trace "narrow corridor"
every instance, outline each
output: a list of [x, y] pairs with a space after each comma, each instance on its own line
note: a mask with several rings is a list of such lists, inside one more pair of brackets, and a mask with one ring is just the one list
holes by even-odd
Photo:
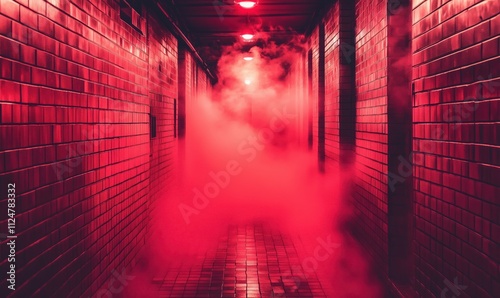
[[0, 0], [0, 297], [15, 298], [117, 298], [198, 297], [429, 298], [500, 298], [500, 53], [500, 0]]

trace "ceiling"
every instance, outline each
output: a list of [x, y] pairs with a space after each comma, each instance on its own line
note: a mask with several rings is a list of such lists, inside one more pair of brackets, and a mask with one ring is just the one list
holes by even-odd
[[202, 57], [213, 71], [221, 52], [221, 46], [230, 45], [240, 40], [240, 34], [248, 30], [268, 33], [271, 40], [282, 42], [298, 33], [303, 34], [312, 26], [321, 7], [333, 0], [259, 0], [257, 5], [251, 9], [245, 9], [234, 3], [234, 0], [164, 0], [164, 3], [174, 9], [183, 28]]

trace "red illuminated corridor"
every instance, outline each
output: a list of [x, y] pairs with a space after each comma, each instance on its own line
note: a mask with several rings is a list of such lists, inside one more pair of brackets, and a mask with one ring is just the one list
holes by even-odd
[[0, 275], [0, 297], [154, 298], [159, 297], [286, 297], [371, 298], [427, 297], [500, 298], [500, 30], [500, 1], [494, 0], [0, 0]]

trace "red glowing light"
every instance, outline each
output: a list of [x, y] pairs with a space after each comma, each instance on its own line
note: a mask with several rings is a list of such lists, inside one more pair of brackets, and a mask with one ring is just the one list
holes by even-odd
[[240, 35], [242, 36], [242, 38], [248, 41], [249, 40], [253, 40], [251, 39], [255, 36], [252, 34], [247, 33], [245, 34]]
[[253, 82], [251, 80], [247, 79], [243, 82], [247, 85], [249, 85]]
[[252, 61], [253, 59], [253, 57], [249, 56], [245, 56], [243, 59], [246, 61]]
[[251, 9], [252, 8], [257, 4], [256, 1], [241, 1], [239, 2], [235, 2], [238, 4], [242, 7], [247, 9]]

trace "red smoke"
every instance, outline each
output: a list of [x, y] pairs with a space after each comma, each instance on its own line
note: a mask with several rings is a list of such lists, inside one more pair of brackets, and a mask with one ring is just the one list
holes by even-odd
[[[203, 95], [188, 102], [187, 127], [185, 152], [179, 156], [182, 166], [173, 187], [164, 195], [156, 213], [162, 215], [152, 221], [154, 231], [142, 262], [136, 271], [137, 278], [127, 289], [125, 296], [133, 297], [142, 293], [155, 298], [155, 288], [150, 284], [153, 277], [162, 277], [172, 264], [194, 264], [197, 256], [216, 246], [221, 235], [225, 234], [229, 225], [263, 222], [301, 242], [296, 245], [302, 260], [304, 277], [317, 274], [325, 289], [333, 289], [329, 297], [381, 297], [380, 287], [370, 279], [369, 267], [357, 246], [345, 237], [339, 226], [339, 220], [349, 213], [341, 203], [346, 190], [341, 187], [349, 178], [347, 172], [322, 174], [318, 173], [316, 155], [297, 145], [301, 131], [297, 128], [307, 113], [301, 113], [297, 102], [304, 99], [297, 95], [303, 91], [293, 90], [300, 87], [291, 85], [289, 79], [302, 55], [300, 44], [277, 45], [271, 42], [264, 48], [254, 47], [247, 53], [241, 52], [238, 45], [227, 48], [219, 62], [219, 83], [214, 89], [212, 96]], [[324, 245], [327, 240], [331, 242], [331, 252]], [[317, 255], [321, 247], [329, 254]], [[250, 61], [242, 58], [249, 56], [254, 58]]]

